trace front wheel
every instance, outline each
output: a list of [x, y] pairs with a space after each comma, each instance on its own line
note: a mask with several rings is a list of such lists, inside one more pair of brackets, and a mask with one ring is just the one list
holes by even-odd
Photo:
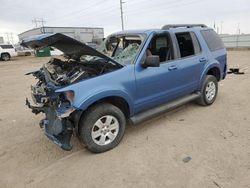
[[204, 81], [202, 86], [201, 95], [199, 99], [197, 101], [200, 105], [207, 106], [213, 104], [213, 103], [216, 99], [218, 91], [218, 82], [216, 78], [212, 75], [207, 75]]
[[117, 107], [111, 104], [106, 103], [102, 103], [93, 106], [89, 108], [81, 119], [79, 133], [81, 141], [86, 145], [87, 149], [95, 153], [99, 153], [107, 151], [113, 148], [118, 145], [121, 140], [123, 136], [125, 131], [126, 121], [125, 117], [122, 111]]
[[1, 55], [1, 59], [4, 61], [9, 61], [10, 59], [10, 55], [6, 53], [5, 53]]

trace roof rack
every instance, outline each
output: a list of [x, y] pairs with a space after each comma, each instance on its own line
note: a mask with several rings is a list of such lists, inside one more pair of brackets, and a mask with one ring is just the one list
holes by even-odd
[[197, 27], [208, 27], [206, 25], [202, 24], [169, 24], [171, 25], [166, 25], [161, 28], [164, 30], [166, 30], [172, 28], [184, 27], [188, 28]]

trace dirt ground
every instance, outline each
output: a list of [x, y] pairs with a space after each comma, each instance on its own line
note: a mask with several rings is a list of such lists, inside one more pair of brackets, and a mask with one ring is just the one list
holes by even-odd
[[[74, 136], [73, 141], [74, 149], [69, 152], [62, 150], [48, 140], [41, 131], [38, 124], [43, 115], [35, 115], [24, 105], [26, 96], [30, 96], [30, 86], [35, 80], [30, 76], [23, 76], [27, 72], [38, 68], [49, 59], [47, 58], [21, 57], [6, 63], [0, 63], [0, 156], [0, 188], [17, 187], [92, 187], [106, 187], [110, 188], [117, 187], [155, 187], [174, 187], [178, 188], [183, 187], [199, 188], [203, 187], [236, 188], [250, 188], [250, 60], [250, 51], [232, 51], [228, 53], [229, 67], [236, 67], [245, 68], [245, 75], [228, 75], [226, 80], [219, 83], [219, 93], [216, 102], [211, 107], [201, 107], [193, 103], [187, 104], [171, 112], [136, 126], [128, 126], [124, 138], [118, 147], [108, 152], [101, 154], [92, 154], [79, 144], [78, 140]], [[183, 162], [186, 157], [191, 157], [190, 161]]]

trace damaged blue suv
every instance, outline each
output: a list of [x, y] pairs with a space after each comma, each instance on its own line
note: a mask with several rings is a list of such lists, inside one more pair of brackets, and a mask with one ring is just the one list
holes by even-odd
[[213, 29], [201, 24], [195, 25], [166, 25], [162, 29], [152, 30], [122, 31], [111, 35], [105, 39], [98, 49], [93, 49], [87, 45], [62, 34], [45, 34], [28, 38], [22, 41], [23, 46], [37, 49], [51, 46], [64, 52], [65, 57], [53, 58], [38, 70], [26, 74], [32, 75], [39, 81], [31, 87], [33, 103], [26, 99], [26, 104], [35, 114], [44, 113], [46, 117], [39, 123], [47, 137], [64, 150], [69, 150], [73, 147], [69, 143], [74, 132], [89, 151], [98, 153], [109, 150], [118, 145], [122, 138], [128, 121], [136, 124], [172, 109], [185, 103], [195, 100], [204, 107], [210, 105], [215, 101], [218, 90], [218, 82], [225, 78], [227, 70], [227, 62], [226, 51], [220, 38]]

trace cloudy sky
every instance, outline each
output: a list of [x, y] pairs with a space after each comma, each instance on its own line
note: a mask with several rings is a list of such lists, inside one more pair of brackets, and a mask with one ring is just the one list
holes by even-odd
[[[235, 34], [239, 25], [241, 33], [250, 33], [250, 0], [153, 0], [123, 0], [124, 18], [125, 29], [161, 28], [164, 24], [191, 23], [204, 23], [212, 27], [215, 22], [218, 27], [222, 27], [222, 33], [228, 33]], [[35, 27], [35, 24], [31, 21], [35, 18], [42, 18], [46, 21], [45, 26], [88, 26], [104, 27], [105, 35], [109, 34], [116, 31], [121, 30], [120, 9], [119, 0], [72, 0], [68, 1], [58, 0], [51, 0], [47, 1], [37, 0], [0, 0], [0, 36], [6, 36], [6, 31], [15, 35], [24, 31]]]

